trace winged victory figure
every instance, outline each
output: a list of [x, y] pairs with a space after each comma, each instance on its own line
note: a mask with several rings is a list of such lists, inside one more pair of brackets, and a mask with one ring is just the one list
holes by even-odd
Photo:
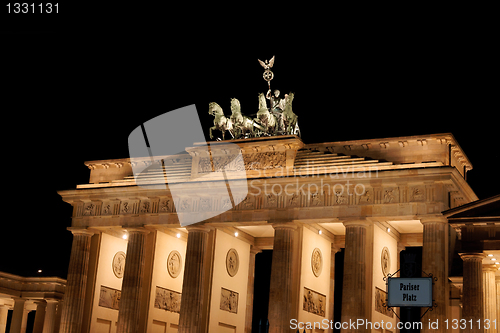
[[269, 61], [267, 60], [264, 61], [264, 62], [259, 59], [258, 60], [262, 67], [267, 70], [270, 68], [272, 68], [274, 63], [275, 57], [274, 55]]

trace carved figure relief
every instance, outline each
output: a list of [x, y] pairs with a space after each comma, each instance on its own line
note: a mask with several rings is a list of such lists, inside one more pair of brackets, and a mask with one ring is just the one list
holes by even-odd
[[126, 256], [124, 252], [120, 251], [115, 254], [115, 255], [112, 262], [112, 268], [114, 275], [118, 278], [122, 278], [123, 276]]
[[180, 211], [186, 211], [190, 210], [191, 206], [190, 200], [188, 199], [181, 199], [179, 210]]
[[83, 215], [86, 216], [92, 216], [94, 215], [95, 205], [92, 203], [86, 203], [84, 208]]
[[170, 212], [172, 210], [171, 207], [171, 201], [168, 199], [164, 199], [166, 200], [162, 200], [160, 204], [160, 212]]
[[393, 312], [386, 307], [385, 305], [387, 298], [387, 293], [384, 291], [376, 287], [375, 292], [375, 311], [387, 316], [393, 318]]
[[119, 310], [119, 306], [121, 295], [121, 291], [101, 285], [100, 292], [99, 302], [98, 304], [99, 306], [117, 310]]
[[133, 208], [133, 204], [126, 201], [125, 201], [121, 203], [121, 207], [120, 212], [122, 214], [127, 214], [132, 213]]
[[268, 194], [267, 196], [266, 194], [267, 206], [271, 207], [275, 207], [277, 203], [277, 198], [276, 196], [272, 194]]
[[111, 215], [112, 213], [112, 205], [109, 203], [103, 203], [101, 213], [101, 215]]
[[254, 208], [254, 204], [252, 200], [250, 195], [247, 195], [245, 199], [243, 199], [240, 203], [240, 207], [242, 207], [246, 209], [252, 209]]
[[343, 192], [343, 190], [337, 190], [335, 193], [336, 198], [335, 201], [338, 204], [347, 204], [347, 197]]
[[313, 206], [317, 206], [322, 205], [323, 201], [321, 195], [318, 193], [311, 193], [310, 201], [310, 205]]
[[423, 186], [421, 187], [413, 187], [411, 190], [411, 201], [424, 201], [425, 199], [425, 190]]
[[303, 310], [323, 317], [325, 316], [326, 302], [326, 296], [319, 293], [311, 289], [304, 287], [303, 304]]
[[312, 269], [313, 273], [316, 277], [319, 277], [322, 271], [322, 265], [323, 263], [322, 254], [319, 248], [315, 248], [312, 253], [311, 262]]
[[372, 190], [367, 189], [364, 194], [361, 195], [359, 199], [359, 203], [362, 204], [369, 204], [373, 203], [373, 197]]
[[155, 298], [154, 307], [158, 309], [164, 309], [164, 310], [176, 313], [180, 313], [181, 293], [171, 290], [156, 286], [156, 291]]
[[399, 191], [396, 187], [396, 189], [392, 188], [388, 188], [384, 190], [384, 197], [383, 202], [386, 203], [395, 203], [399, 202]]
[[232, 208], [232, 203], [230, 199], [223, 199], [221, 206], [222, 210], [227, 210]]
[[388, 248], [386, 247], [385, 246], [382, 250], [381, 257], [381, 265], [382, 271], [385, 277], [386, 275], [390, 273], [390, 253]]
[[238, 305], [239, 294], [237, 292], [233, 291], [223, 288], [221, 288], [220, 309], [226, 311], [233, 313], [237, 313]]
[[182, 260], [181, 256], [179, 252], [175, 250], [174, 250], [172, 251], [171, 251], [167, 259], [167, 269], [169, 274], [172, 278], [176, 278], [179, 274], [182, 266]]
[[239, 267], [239, 257], [237, 252], [235, 249], [231, 248], [228, 252], [226, 258], [226, 267], [228, 274], [232, 277], [233, 277], [237, 274]]
[[288, 200], [288, 205], [292, 207], [296, 207], [299, 206], [300, 201], [300, 197], [297, 193], [293, 193], [291, 197]]
[[141, 206], [140, 213], [150, 213], [151, 211], [151, 203], [148, 201], [143, 201], [142, 203], [141, 201]]
[[211, 209], [211, 202], [210, 198], [201, 198], [200, 201], [199, 205], [199, 209], [202, 211], [207, 211]]

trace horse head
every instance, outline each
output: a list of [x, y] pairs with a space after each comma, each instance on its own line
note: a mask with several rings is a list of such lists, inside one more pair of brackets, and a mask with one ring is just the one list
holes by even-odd
[[231, 110], [233, 114], [236, 113], [241, 113], [241, 108], [239, 100], [235, 98], [232, 98], [231, 101]]
[[286, 104], [289, 105], [291, 105], [293, 101], [294, 97], [294, 93], [290, 92], [287, 96], [286, 100]]
[[215, 102], [211, 102], [210, 104], [209, 102], [209, 109], [208, 113], [213, 116], [215, 116], [217, 114], [223, 114], [222, 108], [216, 103]]
[[267, 109], [267, 107], [265, 97], [263, 93], [259, 93], [258, 97], [259, 99], [259, 110], [263, 109]]

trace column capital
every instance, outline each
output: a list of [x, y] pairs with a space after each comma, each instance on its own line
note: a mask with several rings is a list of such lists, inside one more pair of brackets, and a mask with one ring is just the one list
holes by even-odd
[[298, 227], [299, 226], [295, 223], [293, 222], [279, 222], [275, 223], [271, 223], [271, 225], [275, 230], [278, 229], [297, 229]]
[[201, 232], [209, 233], [213, 228], [204, 224], [196, 224], [194, 225], [186, 226], [188, 233], [196, 231]]
[[250, 253], [255, 255], [263, 251], [262, 250], [260, 247], [257, 247], [253, 245], [251, 245], [250, 248]]
[[86, 235], [90, 236], [94, 235], [94, 232], [90, 230], [85, 227], [68, 227], [67, 230], [69, 230], [74, 235]]
[[331, 249], [332, 253], [336, 253], [341, 251], [341, 247], [338, 245], [334, 243], [331, 243]]
[[147, 234], [151, 231], [143, 227], [139, 226], [129, 227], [124, 226], [123, 229], [124, 230], [128, 233], [134, 233]]
[[497, 267], [495, 265], [487, 264], [489, 265], [484, 265], [482, 266], [483, 270], [483, 272], [491, 272], [495, 273], [497, 271]]
[[438, 224], [446, 224], [448, 223], [448, 219], [444, 216], [439, 214], [437, 215], [425, 216], [420, 218], [420, 222], [423, 224], [435, 223]]
[[357, 219], [350, 219], [343, 222], [342, 222], [345, 227], [352, 226], [368, 227], [369, 226], [373, 224], [373, 222], [367, 219], [361, 218]]
[[481, 261], [487, 256], [483, 253], [459, 253], [459, 254], [463, 261], [468, 260], [479, 260]]

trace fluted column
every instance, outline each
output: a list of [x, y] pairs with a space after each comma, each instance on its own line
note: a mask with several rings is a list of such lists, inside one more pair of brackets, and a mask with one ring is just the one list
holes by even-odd
[[57, 300], [53, 299], [48, 299], [46, 300], [47, 304], [45, 311], [45, 317], [43, 327], [43, 333], [54, 333], [55, 329], [55, 324], [56, 312], [57, 306], [59, 302]]
[[[432, 274], [436, 279], [433, 285], [433, 299], [437, 306], [433, 310], [426, 313], [426, 320], [442, 323], [447, 319], [446, 317], [449, 298], [448, 278], [447, 257], [448, 250], [447, 243], [448, 226], [447, 219], [442, 216], [435, 216], [435, 217], [420, 219], [423, 226], [423, 235], [422, 270], [428, 274]], [[430, 332], [434, 333], [445, 332], [445, 325], [440, 324], [437, 329], [432, 328], [424, 324], [422, 332]], [[422, 313], [427, 309], [422, 308]]]
[[[496, 276], [495, 278], [496, 286], [496, 299], [497, 317], [497, 332], [500, 332], [499, 322], [500, 320], [500, 276]], [[497, 269], [498, 271], [498, 268]]]
[[[348, 322], [350, 321], [355, 322], [359, 319], [363, 319], [368, 322], [371, 317], [371, 280], [369, 276], [371, 271], [369, 267], [373, 266], [371, 253], [373, 249], [373, 242], [370, 236], [371, 234], [372, 223], [366, 220], [344, 221], [345, 231], [345, 246], [344, 269], [343, 286], [342, 309], [341, 322]], [[363, 327], [359, 329], [342, 329], [341, 332], [369, 332]]]
[[333, 243], [331, 245], [331, 250], [330, 271], [330, 292], [327, 298], [328, 305], [330, 310], [330, 317], [332, 321], [334, 317], [334, 303], [335, 271], [335, 257], [337, 252], [341, 251], [341, 247]]
[[261, 249], [256, 247], [252, 245], [250, 250], [249, 265], [247, 292], [246, 316], [245, 319], [245, 333], [252, 333], [252, 323], [253, 305], [254, 289], [255, 267], [256, 254], [262, 251]]
[[202, 332], [203, 325], [203, 309], [209, 305], [203, 303], [204, 294], [205, 290], [204, 286], [206, 263], [205, 255], [208, 245], [208, 237], [210, 229], [203, 226], [187, 226], [188, 234], [188, 240], [187, 244], [185, 265], [179, 322], [179, 333], [197, 333]]
[[64, 298], [64, 304], [61, 317], [60, 330], [61, 333], [80, 333], [82, 324], [88, 269], [92, 232], [84, 228], [71, 227], [67, 229], [73, 233], [73, 240], [70, 261], [68, 271], [66, 288]]
[[[25, 309], [25, 304], [26, 300], [21, 298], [14, 298], [14, 306], [9, 333], [18, 333], [22, 332], [23, 322], [25, 323], [27, 318], [27, 312]], [[24, 325], [24, 329], [25, 327], [27, 325]]]
[[[490, 324], [490, 328], [483, 331], [488, 332], [497, 332], [494, 325], [491, 324], [495, 322], [497, 309], [496, 308], [496, 292], [495, 273], [497, 269], [494, 265], [483, 265], [483, 284], [484, 306], [484, 318], [489, 320]], [[497, 325], [498, 327], [498, 320]]]
[[269, 309], [268, 316], [270, 333], [279, 333], [290, 332], [290, 321], [292, 318], [292, 281], [293, 257], [296, 225], [292, 223], [284, 223], [282, 224], [273, 224], [273, 228], [275, 229], [272, 262], [269, 301]]
[[[477, 323], [477, 321], [483, 322], [484, 314], [484, 301], [483, 288], [482, 265], [482, 261], [485, 256], [483, 253], [461, 253], [460, 255], [463, 261], [463, 275], [462, 318], [469, 322], [471, 319], [473, 323]], [[467, 325], [466, 329], [462, 331], [465, 333], [480, 333], [484, 332], [482, 327], [475, 326], [471, 329], [470, 325]]]
[[4, 305], [1, 305], [0, 308], [0, 333], [5, 333], [6, 329], [8, 313], [8, 307]]
[[47, 303], [43, 300], [40, 300], [35, 302], [36, 306], [37, 304], [35, 318], [33, 328], [33, 333], [42, 333], [44, 322]]
[[145, 239], [146, 235], [149, 231], [143, 228], [127, 228], [128, 236], [128, 240], [126, 257], [126, 261], [124, 269], [121, 295], [118, 318], [117, 333], [137, 333], [139, 322], [142, 318], [140, 318], [141, 302], [140, 303], [143, 281], [143, 275], [145, 256]]

